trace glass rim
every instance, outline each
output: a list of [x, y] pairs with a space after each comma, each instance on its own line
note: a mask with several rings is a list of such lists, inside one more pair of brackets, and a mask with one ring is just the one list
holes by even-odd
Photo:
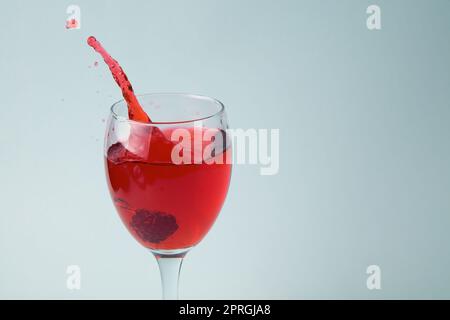
[[215, 104], [219, 106], [219, 110], [209, 115], [192, 119], [177, 121], [152, 121], [148, 123], [138, 121], [130, 119], [126, 117], [120, 115], [113, 109], [123, 102], [126, 106], [127, 104], [124, 98], [118, 101], [117, 101], [110, 107], [110, 111], [113, 118], [119, 121], [124, 121], [141, 125], [166, 125], [177, 124], [190, 123], [210, 119], [223, 114], [225, 110], [224, 104], [220, 101], [214, 98], [208, 96], [197, 94], [186, 93], [178, 92], [162, 92], [158, 93], [153, 93], [137, 94], [136, 97], [161, 96], [165, 96], [186, 97], [198, 99], [206, 99]]

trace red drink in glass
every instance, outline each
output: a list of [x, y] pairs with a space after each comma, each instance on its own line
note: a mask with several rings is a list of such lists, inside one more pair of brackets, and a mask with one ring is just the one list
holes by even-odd
[[113, 144], [108, 150], [105, 160], [109, 190], [122, 220], [132, 235], [145, 247], [156, 250], [172, 250], [192, 247], [202, 240], [214, 222], [221, 208], [226, 196], [230, 180], [231, 170], [231, 164], [224, 163], [230, 152], [229, 148], [214, 156], [219, 163], [206, 163], [174, 164], [170, 159], [170, 155], [173, 145], [169, 145], [167, 138], [171, 132], [164, 132], [164, 135], [155, 135], [150, 138], [151, 142], [148, 151], [142, 152], [149, 155], [141, 157], [129, 151], [120, 143]]
[[[113, 59], [96, 39], [90, 36], [87, 43], [101, 55], [108, 66], [114, 79], [121, 89], [124, 100], [112, 106], [105, 144], [105, 163], [108, 186], [116, 208], [122, 220], [132, 235], [144, 246], [150, 249], [156, 258], [160, 269], [164, 299], [178, 299], [178, 281], [181, 264], [188, 250], [202, 240], [214, 222], [221, 208], [227, 194], [231, 173], [231, 150], [226, 132], [228, 124], [224, 106], [220, 101], [203, 96], [190, 94], [160, 94], [144, 95], [138, 100], [126, 75], [117, 61]], [[193, 147], [177, 149], [179, 145], [172, 141], [172, 133], [181, 127], [191, 134], [188, 139]], [[191, 155], [192, 161], [185, 161], [184, 155]], [[183, 160], [181, 164], [177, 159], [177, 151]], [[147, 110], [151, 111], [152, 118], [148, 117]], [[197, 138], [199, 133], [201, 138], [199, 144]], [[153, 122], [155, 118], [161, 122]]]

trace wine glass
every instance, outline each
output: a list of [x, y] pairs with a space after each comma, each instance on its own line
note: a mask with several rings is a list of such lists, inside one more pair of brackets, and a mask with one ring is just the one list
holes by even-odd
[[226, 131], [228, 127], [224, 105], [217, 100], [203, 96], [188, 94], [166, 93], [164, 94], [150, 94], [138, 96], [139, 102], [151, 119], [151, 123], [136, 122], [128, 118], [127, 104], [123, 99], [112, 106], [107, 126], [104, 151], [107, 182], [112, 199], [122, 221], [137, 241], [152, 252], [156, 258], [160, 269], [163, 294], [163, 299], [178, 299], [178, 278], [183, 259], [188, 251], [202, 240], [212, 226], [220, 211], [227, 194], [231, 175], [231, 146]]

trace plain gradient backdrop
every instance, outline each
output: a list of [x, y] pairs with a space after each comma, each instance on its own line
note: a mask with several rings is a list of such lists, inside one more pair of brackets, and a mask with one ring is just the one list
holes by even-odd
[[[187, 255], [181, 275], [180, 297], [188, 299], [331, 298], [450, 298], [450, 194], [450, 0], [259, 1], [255, 0], [43, 1], [35, 1], [0, 1], [0, 90], [1, 94], [0, 155], [0, 298], [114, 298], [159, 299], [161, 291], [159, 273], [155, 259], [128, 234], [115, 211], [106, 186], [103, 164], [103, 138], [110, 105], [122, 97], [101, 59], [86, 44], [86, 37], [94, 34], [125, 68], [136, 92], [190, 92], [216, 97], [226, 105], [231, 128], [280, 128], [280, 174], [261, 177], [258, 166], [235, 166], [228, 197], [217, 222], [202, 243]], [[66, 8], [73, 3], [81, 7], [81, 30], [65, 30]], [[373, 3], [381, 7], [382, 30], [368, 31], [366, 8]], [[381, 266], [381, 290], [366, 289], [366, 267], [373, 264]], [[67, 265], [81, 266], [81, 290], [66, 289]]]

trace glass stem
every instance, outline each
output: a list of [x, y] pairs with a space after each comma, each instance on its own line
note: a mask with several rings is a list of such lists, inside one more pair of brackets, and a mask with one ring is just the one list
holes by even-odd
[[179, 277], [182, 263], [186, 252], [177, 254], [169, 254], [154, 253], [158, 263], [160, 271], [163, 296], [163, 300], [178, 300], [178, 289]]

